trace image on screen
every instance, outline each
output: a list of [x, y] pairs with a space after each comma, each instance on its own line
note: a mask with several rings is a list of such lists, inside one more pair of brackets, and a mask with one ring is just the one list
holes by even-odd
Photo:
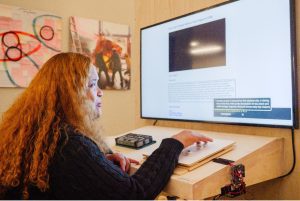
[[169, 33], [169, 72], [184, 70], [196, 69], [201, 68], [222, 66], [226, 66], [226, 58], [225, 23], [225, 19], [222, 19], [188, 28], [181, 30]]
[[141, 118], [204, 122], [284, 127], [296, 127], [296, 113], [297, 115], [295, 88], [295, 42], [294, 15], [293, 10], [295, 1], [291, 0], [241, 0], [228, 2], [181, 16], [162, 22], [142, 28], [141, 33]]

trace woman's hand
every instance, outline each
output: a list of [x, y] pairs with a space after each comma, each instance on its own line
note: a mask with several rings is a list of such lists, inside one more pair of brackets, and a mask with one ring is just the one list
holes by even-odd
[[112, 154], [106, 154], [106, 158], [111, 161], [120, 166], [120, 167], [123, 171], [128, 173], [130, 169], [131, 163], [139, 164], [139, 162], [133, 159], [128, 158], [123, 155], [124, 154], [118, 153], [114, 153]]
[[194, 143], [202, 141], [205, 142], [212, 142], [213, 140], [214, 139], [205, 136], [199, 133], [190, 131], [188, 130], [184, 130], [179, 133], [171, 137], [181, 142], [184, 146], [184, 148], [185, 148], [193, 144]]

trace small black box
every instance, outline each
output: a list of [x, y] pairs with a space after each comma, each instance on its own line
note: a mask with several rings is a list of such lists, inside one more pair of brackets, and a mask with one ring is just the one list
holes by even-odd
[[116, 145], [128, 147], [130, 148], [139, 149], [145, 146], [155, 143], [155, 141], [153, 141], [152, 136], [148, 135], [137, 134], [133, 133], [128, 133], [128, 134], [115, 138]]

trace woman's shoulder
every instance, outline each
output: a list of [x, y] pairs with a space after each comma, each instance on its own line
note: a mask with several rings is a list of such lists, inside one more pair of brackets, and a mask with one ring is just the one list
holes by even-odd
[[60, 128], [60, 140], [64, 140], [73, 142], [82, 143], [84, 144], [82, 145], [89, 144], [95, 144], [95, 142], [90, 138], [77, 129], [70, 125], [66, 125], [66, 126]]
[[76, 155], [82, 153], [93, 155], [97, 155], [101, 152], [99, 148], [95, 142], [90, 138], [85, 135], [75, 128], [69, 125], [62, 128], [61, 127], [60, 138], [57, 149], [59, 153], [64, 155], [66, 154], [71, 155], [75, 154]]

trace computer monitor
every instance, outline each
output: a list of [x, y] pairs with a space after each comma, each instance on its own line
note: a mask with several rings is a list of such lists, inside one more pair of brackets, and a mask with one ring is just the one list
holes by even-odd
[[183, 121], [191, 121], [283, 127], [297, 127], [296, 96], [295, 47], [294, 10], [294, 0], [240, 0], [229, 2], [164, 21], [156, 24], [141, 28], [141, 117], [148, 119], [159, 119]]

